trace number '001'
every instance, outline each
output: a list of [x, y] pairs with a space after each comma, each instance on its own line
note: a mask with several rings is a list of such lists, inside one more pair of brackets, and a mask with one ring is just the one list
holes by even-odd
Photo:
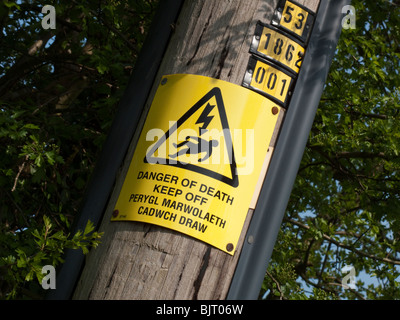
[[[271, 72], [268, 78], [267, 83], [266, 85], [269, 90], [274, 90], [278, 79], [278, 77], [276, 73]], [[266, 69], [260, 66], [257, 70], [255, 78], [255, 82], [259, 84], [263, 84], [266, 73]], [[285, 89], [285, 88], [287, 81], [286, 79], [282, 79], [282, 88], [279, 96], [283, 96]]]

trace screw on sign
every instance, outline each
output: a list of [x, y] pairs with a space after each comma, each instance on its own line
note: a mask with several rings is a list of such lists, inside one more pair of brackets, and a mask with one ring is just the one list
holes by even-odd
[[234, 247], [232, 243], [228, 243], [226, 247], [226, 249], [229, 253], [230, 252], [232, 251]]

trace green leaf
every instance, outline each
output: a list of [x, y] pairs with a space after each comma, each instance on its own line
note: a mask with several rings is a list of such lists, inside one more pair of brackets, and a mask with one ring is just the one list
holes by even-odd
[[102, 75], [106, 72], [107, 72], [109, 68], [107, 66], [103, 64], [100, 64], [96, 66], [97, 71]]
[[38, 130], [41, 128], [37, 125], [32, 124], [28, 123], [30, 124], [26, 124], [25, 123], [24, 128], [29, 129]]
[[89, 219], [85, 227], [84, 234], [85, 235], [87, 235], [92, 232], [95, 228], [93, 224]]

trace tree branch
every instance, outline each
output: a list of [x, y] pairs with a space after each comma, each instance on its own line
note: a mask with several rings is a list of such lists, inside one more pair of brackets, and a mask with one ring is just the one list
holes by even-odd
[[16, 189], [20, 174], [21, 174], [29, 158], [27, 154], [25, 157], [25, 161], [23, 161], [21, 165], [20, 164], [19, 169], [15, 178], [14, 181], [13, 188], [12, 186], [11, 192], [14, 192]]
[[279, 290], [280, 295], [279, 300], [283, 300], [284, 296], [282, 290], [281, 290], [279, 282], [273, 277], [271, 273], [267, 271], [266, 274], [276, 285], [277, 287], [278, 292]]
[[388, 157], [382, 152], [374, 153], [370, 152], [356, 151], [352, 152], [344, 151], [342, 152], [336, 153], [336, 157], [339, 158], [347, 158], [345, 159], [352, 158], [357, 158], [368, 159], [377, 158], [388, 159]]
[[342, 287], [346, 290], [348, 290], [350, 291], [358, 297], [358, 298], [362, 300], [366, 300], [366, 298], [361, 294], [355, 290], [347, 286], [345, 286], [341, 283], [340, 279], [335, 278], [335, 281], [337, 282], [333, 282], [327, 283], [327, 285], [334, 286], [338, 286]]
[[[322, 234], [322, 238], [334, 244], [339, 247], [349, 250], [361, 256], [369, 258], [378, 261], [380, 261], [388, 263], [395, 265], [400, 265], [400, 260], [386, 258], [382, 258], [356, 249], [351, 246], [338, 241], [329, 236], [325, 234]], [[288, 222], [292, 224], [300, 227], [306, 230], [312, 229], [308, 226], [298, 221], [296, 221], [292, 219], [284, 218], [284, 221]]]
[[110, 24], [98, 14], [95, 11], [91, 10], [90, 12], [100, 20], [106, 27], [117, 35], [122, 39], [129, 49], [131, 49], [134, 53], [138, 54], [138, 50], [136, 46], [130, 42], [128, 38], [127, 38], [116, 28], [112, 25]]

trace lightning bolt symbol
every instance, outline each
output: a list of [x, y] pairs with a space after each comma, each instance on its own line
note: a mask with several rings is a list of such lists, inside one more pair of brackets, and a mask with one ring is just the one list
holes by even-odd
[[215, 116], [209, 116], [209, 114], [213, 109], [216, 106], [214, 105], [210, 105], [210, 103], [208, 103], [206, 107], [204, 109], [202, 113], [198, 119], [196, 123], [197, 124], [203, 124], [203, 126], [201, 127], [199, 127], [199, 135], [202, 135], [202, 129], [204, 134], [208, 126], [214, 117]]

